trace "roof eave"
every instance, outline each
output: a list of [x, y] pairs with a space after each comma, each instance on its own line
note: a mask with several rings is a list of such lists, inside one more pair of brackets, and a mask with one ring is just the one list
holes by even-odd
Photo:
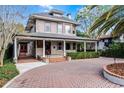
[[62, 38], [54, 37], [50, 37], [38, 36], [32, 35], [29, 33], [24, 34], [26, 33], [19, 33], [15, 36], [24, 36], [28, 37], [26, 36], [32, 37], [36, 37], [49, 38], [62, 39], [75, 40], [81, 40], [94, 41], [98, 41], [98, 39], [86, 38], [75, 39], [73, 38]]
[[77, 25], [81, 25], [77, 22], [75, 22], [66, 20], [54, 18], [42, 16], [34, 15], [32, 15], [32, 18], [35, 19], [35, 18], [38, 19], [42, 19], [46, 20], [57, 21], [70, 23]]

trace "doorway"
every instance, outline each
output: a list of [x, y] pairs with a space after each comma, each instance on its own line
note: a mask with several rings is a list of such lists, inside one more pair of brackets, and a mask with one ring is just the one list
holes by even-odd
[[46, 55], [50, 55], [51, 53], [51, 42], [50, 41], [46, 41], [45, 44], [45, 53]]
[[28, 50], [27, 49], [27, 43], [20, 43], [20, 48], [19, 57], [26, 57], [26, 54]]

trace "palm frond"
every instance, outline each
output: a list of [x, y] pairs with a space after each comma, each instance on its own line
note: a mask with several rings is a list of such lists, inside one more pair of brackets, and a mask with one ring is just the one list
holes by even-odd
[[[122, 24], [123, 23], [124, 25], [124, 23], [122, 19], [120, 18], [124, 17], [124, 6], [120, 6], [116, 5], [117, 6], [114, 6], [109, 10], [106, 12], [95, 21], [91, 27], [90, 26], [89, 32], [92, 32], [96, 30], [96, 29], [100, 29], [97, 31], [98, 36], [102, 34], [103, 32], [105, 34], [108, 30], [109, 32], [109, 29], [115, 26], [115, 28], [113, 32], [113, 36], [114, 35], [118, 33], [122, 32], [123, 26], [122, 28], [120, 24]], [[119, 21], [122, 20], [121, 22]]]
[[116, 18], [114, 19], [109, 20], [104, 24], [103, 25], [101, 28], [100, 27], [97, 33], [99, 37], [101, 34], [106, 34], [108, 30], [109, 30], [120, 20]]
[[115, 27], [112, 33], [113, 36], [115, 36], [121, 33], [122, 31], [123, 29], [124, 31], [124, 18], [120, 19], [120, 20]]
[[102, 25], [103, 25], [104, 21], [105, 22], [107, 14], [109, 13], [107, 12], [105, 13], [95, 21], [91, 27], [90, 26], [89, 32], [92, 32], [93, 31]]
[[87, 9], [91, 10], [98, 6], [99, 5], [92, 5], [87, 7], [89, 8]]

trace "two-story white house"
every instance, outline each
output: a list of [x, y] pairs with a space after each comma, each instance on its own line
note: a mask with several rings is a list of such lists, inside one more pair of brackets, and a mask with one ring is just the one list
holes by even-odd
[[19, 58], [27, 57], [31, 57], [29, 56], [36, 58], [40, 57], [43, 58], [47, 58], [49, 54], [50, 59], [51, 58], [58, 58], [62, 57], [65, 58], [67, 52], [76, 52], [77, 50], [77, 44], [79, 43], [83, 43], [84, 45], [84, 52], [86, 52], [88, 46], [87, 43], [92, 43], [92, 49], [97, 52], [97, 40], [88, 38], [84, 38], [76, 36], [76, 27], [80, 24], [75, 21], [71, 19], [70, 15], [66, 16], [64, 16], [64, 12], [63, 11], [55, 10], [56, 9], [52, 10], [47, 13], [42, 13], [32, 14], [29, 18], [29, 19], [27, 23], [26, 30], [24, 33], [20, 33], [15, 36], [14, 41], [14, 60], [17, 62]]

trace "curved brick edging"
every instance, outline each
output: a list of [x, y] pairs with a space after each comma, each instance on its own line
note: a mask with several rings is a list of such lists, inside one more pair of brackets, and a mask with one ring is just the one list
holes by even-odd
[[[103, 74], [105, 78], [112, 82], [120, 85], [124, 85], [124, 76], [122, 76], [115, 74], [111, 72], [107, 69], [107, 66], [104, 66], [103, 69]], [[110, 65], [110, 64], [109, 63], [109, 65]]]

